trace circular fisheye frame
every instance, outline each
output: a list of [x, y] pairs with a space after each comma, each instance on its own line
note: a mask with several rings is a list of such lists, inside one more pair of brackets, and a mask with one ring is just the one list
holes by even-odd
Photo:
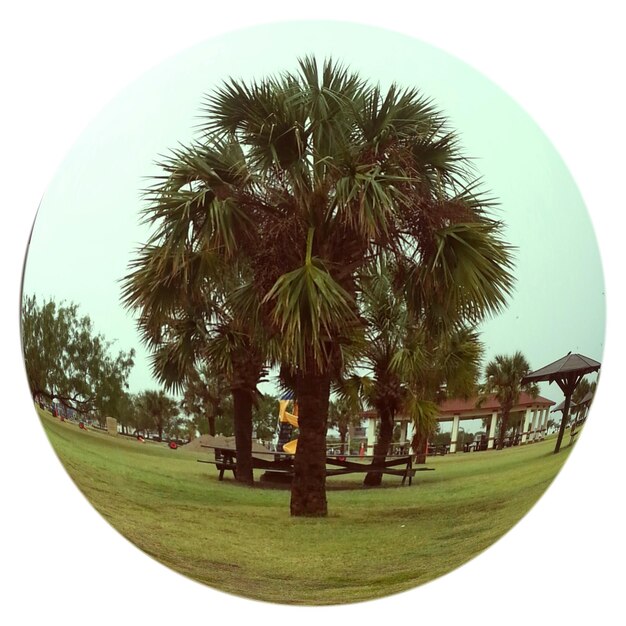
[[254, 27], [196, 46], [143, 76], [105, 108], [69, 154], [41, 203], [26, 259], [21, 313], [24, 360], [36, 413], [68, 474], [101, 515], [131, 542], [173, 570], [222, 591], [274, 603], [308, 605], [343, 604], [382, 597], [421, 585], [453, 570], [489, 547], [519, 521], [551, 484], [583, 431], [601, 368], [605, 312], [602, 271], [596, 241], [581, 196], [557, 153], [532, 120], [501, 90], [459, 60], [411, 38], [376, 28], [339, 23], [304, 22]]

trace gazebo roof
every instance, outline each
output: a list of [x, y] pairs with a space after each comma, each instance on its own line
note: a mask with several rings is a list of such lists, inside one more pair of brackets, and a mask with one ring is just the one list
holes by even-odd
[[552, 382], [570, 374], [578, 374], [582, 375], [599, 370], [601, 365], [600, 363], [588, 357], [578, 354], [570, 353], [560, 359], [529, 374], [522, 379], [522, 383], [542, 381]]
[[[594, 394], [593, 392], [589, 391], [580, 402], [576, 403], [577, 404], [572, 403], [571, 408], [576, 407], [588, 404], [593, 400]], [[551, 411], [553, 412], [561, 411], [564, 409], [565, 401], [565, 399]]]

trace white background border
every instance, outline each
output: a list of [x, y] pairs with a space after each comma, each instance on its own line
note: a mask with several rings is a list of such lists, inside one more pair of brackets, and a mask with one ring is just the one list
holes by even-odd
[[[306, 624], [328, 619], [364, 623], [383, 619], [472, 624], [522, 623], [572, 619], [615, 622], [620, 612], [624, 562], [623, 465], [621, 434], [624, 332], [621, 311], [624, 261], [620, 243], [624, 226], [623, 158], [624, 130], [623, 60], [626, 54], [618, 1], [602, 0], [593, 3], [454, 1], [423, 2], [318, 1], [312, 6], [281, 1], [218, 3], [186, 1], [111, 1], [105, 3], [24, 1], [3, 9], [0, 38], [2, 71], [0, 105], [3, 222], [2, 235], [3, 276], [1, 477], [2, 495], [0, 562], [2, 613], [9, 623], [107, 624], [137, 620], [157, 624], [246, 619], [269, 625], [288, 620]], [[565, 160], [581, 190], [597, 232], [607, 283], [608, 315], [602, 382], [588, 425], [570, 459], [546, 495], [514, 529], [483, 555], [451, 574], [415, 590], [376, 602], [348, 606], [306, 609], [252, 602], [215, 592], [174, 573], [144, 555], [112, 530], [81, 496], [56, 459], [32, 411], [19, 348], [19, 281], [29, 232], [39, 200], [73, 142], [113, 96], [148, 69], [189, 46], [220, 33], [250, 25], [289, 19], [338, 19], [385, 27], [418, 37], [453, 54], [483, 72], [518, 101], [541, 126]]]

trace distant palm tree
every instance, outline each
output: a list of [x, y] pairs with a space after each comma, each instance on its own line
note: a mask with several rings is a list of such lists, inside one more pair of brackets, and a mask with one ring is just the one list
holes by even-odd
[[329, 417], [328, 426], [337, 428], [340, 436], [340, 444], [341, 454], [346, 454], [346, 449], [347, 437], [350, 427], [354, 426], [359, 427], [362, 421], [361, 413], [358, 407], [355, 411], [355, 406], [348, 400], [344, 396], [330, 401], [329, 408]]
[[573, 405], [579, 404], [585, 397], [589, 393], [594, 394], [597, 386], [597, 381], [591, 382], [586, 378], [582, 378], [574, 390], [572, 397], [572, 401]]
[[501, 416], [498, 449], [502, 449], [504, 442], [504, 438], [508, 428], [509, 418], [512, 408], [518, 403], [521, 392], [525, 392], [536, 398], [538, 394], [538, 386], [534, 383], [521, 384], [521, 379], [530, 372], [530, 365], [522, 353], [518, 351], [511, 356], [501, 355], [495, 356], [493, 360], [489, 362], [485, 370], [486, 382], [482, 385], [480, 403], [485, 400], [487, 395], [493, 394], [499, 403]]
[[168, 429], [171, 422], [178, 414], [178, 407], [176, 402], [162, 391], [151, 391], [146, 391], [139, 395], [138, 400], [138, 405], [139, 411], [149, 419], [156, 430], [160, 439], [162, 439], [164, 431]]

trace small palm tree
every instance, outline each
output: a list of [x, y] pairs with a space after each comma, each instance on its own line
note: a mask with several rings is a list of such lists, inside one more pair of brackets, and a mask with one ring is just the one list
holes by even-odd
[[156, 391], [144, 391], [138, 398], [138, 403], [139, 411], [150, 421], [157, 432], [160, 439], [162, 439], [164, 431], [168, 429], [172, 419], [178, 415], [178, 407], [176, 402], [165, 394], [162, 390]]
[[329, 419], [328, 426], [336, 428], [339, 432], [341, 447], [341, 455], [346, 453], [347, 436], [351, 426], [360, 426], [362, 420], [360, 407], [356, 406], [345, 397], [340, 397], [331, 401], [329, 407]]
[[521, 384], [521, 380], [530, 372], [530, 365], [522, 353], [518, 351], [511, 356], [497, 355], [488, 364], [485, 371], [486, 382], [482, 385], [479, 403], [485, 399], [487, 395], [493, 394], [500, 404], [500, 429], [498, 445], [498, 449], [502, 449], [504, 442], [504, 438], [508, 428], [509, 418], [512, 408], [518, 403], [520, 394], [525, 391], [535, 398], [538, 394], [538, 386], [534, 383]]
[[585, 397], [588, 393], [594, 394], [597, 386], [597, 381], [591, 382], [586, 378], [582, 378], [576, 387], [572, 396], [572, 403], [575, 405], [579, 404]]

